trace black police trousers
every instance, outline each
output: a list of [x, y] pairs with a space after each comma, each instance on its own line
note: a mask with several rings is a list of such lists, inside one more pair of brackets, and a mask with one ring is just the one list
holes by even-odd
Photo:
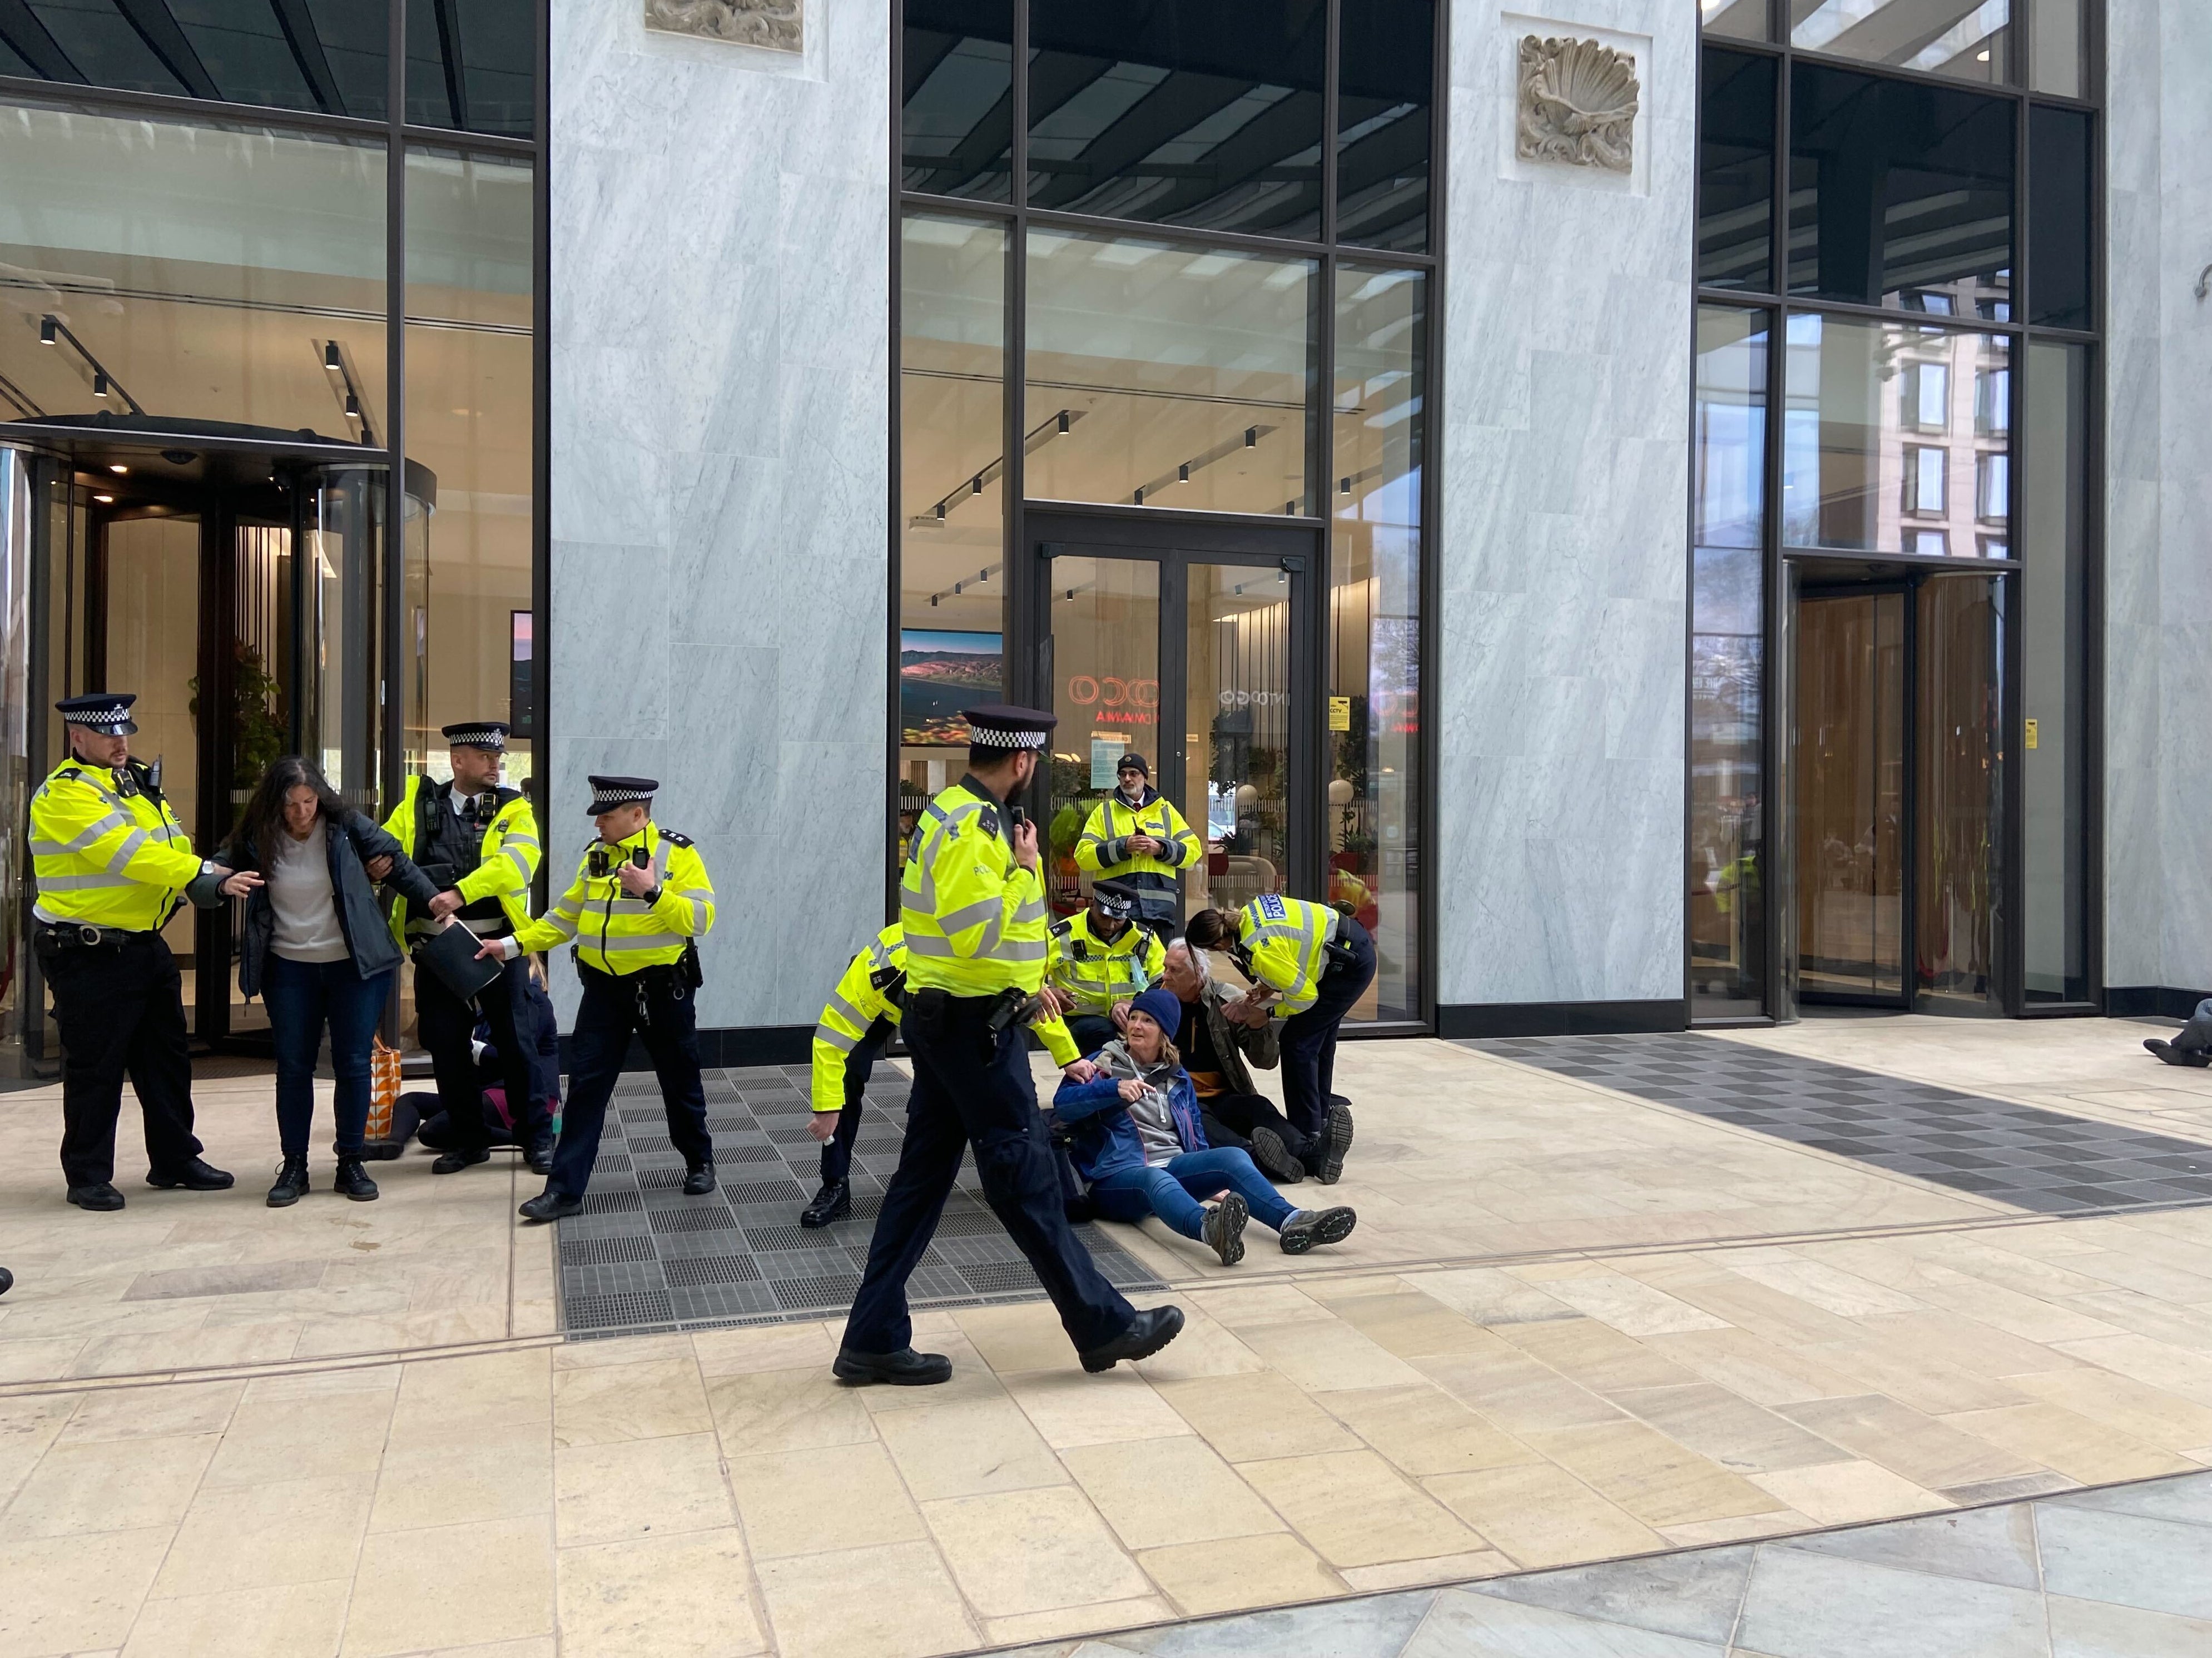
[[149, 1172], [158, 1176], [176, 1171], [204, 1149], [193, 1133], [191, 1066], [180, 975], [167, 943], [155, 932], [118, 934], [120, 944], [40, 950], [40, 963], [52, 991], [64, 1056], [62, 1072], [64, 1127], [59, 1161], [70, 1187], [112, 1182], [123, 1083], [127, 1075], [141, 1106]]
[[714, 1152], [707, 1121], [692, 992], [673, 968], [653, 967], [631, 975], [611, 975], [579, 962], [583, 992], [572, 1039], [570, 1076], [547, 1191], [580, 1198], [586, 1193], [603, 1131], [605, 1111], [634, 1032], [641, 1037], [658, 1077], [670, 1139], [690, 1167], [713, 1163]]
[[1015, 1023], [994, 1033], [988, 1026], [993, 999], [954, 998], [927, 991], [910, 995], [902, 1026], [915, 1072], [899, 1165], [884, 1195], [865, 1273], [843, 1336], [849, 1351], [875, 1354], [902, 1351], [913, 1339], [905, 1285], [931, 1240], [965, 1152], [972, 1144], [984, 1198], [1045, 1286], [1076, 1349], [1087, 1351], [1121, 1336], [1135, 1317], [1133, 1308], [1103, 1278], [1066, 1221], [1057, 1168], [1035, 1096], [1024, 1028]]
[[[419, 1038], [430, 1056], [441, 1103], [452, 1126], [449, 1146], [471, 1151], [487, 1146], [489, 1131], [482, 1111], [483, 1087], [471, 1044], [476, 1018], [475, 1007], [457, 995], [432, 971], [419, 968], [414, 977]], [[500, 976], [477, 997], [498, 1055], [505, 1093], [514, 1123], [514, 1140], [526, 1153], [552, 1140], [550, 1106], [538, 1098], [529, 1061], [536, 1046], [530, 1013], [527, 962], [520, 957], [503, 964]]]
[[1343, 1019], [1373, 981], [1378, 965], [1371, 938], [1358, 922], [1346, 916], [1338, 921], [1336, 942], [1342, 948], [1331, 950], [1318, 982], [1316, 999], [1310, 1008], [1283, 1021], [1279, 1034], [1280, 1071], [1286, 1114], [1291, 1124], [1310, 1139], [1320, 1136], [1327, 1125], [1339, 1030]]
[[895, 1028], [887, 1018], [878, 1017], [847, 1056], [844, 1070], [844, 1100], [831, 1140], [823, 1144], [820, 1154], [820, 1179], [826, 1187], [848, 1179], [852, 1151], [862, 1114], [864, 1093], [873, 1070]]

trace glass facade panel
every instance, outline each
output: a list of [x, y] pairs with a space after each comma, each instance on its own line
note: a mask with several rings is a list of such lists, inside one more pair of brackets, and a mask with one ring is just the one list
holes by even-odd
[[2094, 326], [2092, 179], [2094, 176], [2094, 125], [2090, 115], [2079, 112], [2037, 106], [2030, 110], [2028, 177], [2031, 199], [2029, 263], [2032, 281], [2027, 321], [2039, 325], [2086, 330]]
[[998, 202], [1010, 198], [1013, 0], [908, 0], [903, 9], [902, 157], [902, 185], [906, 190]]
[[1425, 367], [1430, 312], [1428, 280], [1422, 273], [1344, 266], [1337, 270], [1332, 516], [1327, 854], [1330, 899], [1348, 904], [1375, 939], [1379, 969], [1361, 1018], [1415, 1019], [1420, 1017], [1419, 950], [1420, 653], [1419, 629], [1423, 493], [1427, 455]]
[[531, 775], [533, 729], [527, 665], [516, 674], [514, 621], [532, 605], [532, 168], [530, 162], [415, 149], [406, 156], [406, 452], [436, 477], [434, 507], [409, 520], [409, 631], [417, 671], [409, 675], [404, 746], [408, 766], [449, 775], [441, 727], [465, 720], [503, 719], [516, 726], [507, 760], [507, 780], [518, 784]]
[[1315, 262], [1032, 229], [1029, 237], [1024, 441], [1030, 497], [1275, 514], [1313, 511], [1306, 459], [1313, 416]]
[[526, 137], [533, 131], [535, 8], [531, 0], [408, 0], [406, 120], [421, 125]]
[[1799, 313], [1788, 319], [1782, 532], [1791, 548], [1962, 557], [2002, 552], [1984, 541], [2007, 537], [2010, 511], [2001, 488], [1992, 495], [1986, 486], [2008, 458], [2009, 341], [2006, 337]]
[[2089, 347], [2036, 341], [2027, 347], [2022, 551], [2023, 701], [2026, 721], [2021, 760], [2023, 812], [2025, 993], [2027, 1002], [2081, 1001], [2089, 997], [2087, 880], [2090, 729], [2085, 695], [2087, 686]]
[[929, 797], [964, 771], [967, 729], [957, 711], [978, 702], [1005, 700], [1005, 369], [1006, 232], [996, 223], [910, 214], [902, 234], [900, 355], [899, 842]]
[[1923, 583], [1917, 592], [1916, 753], [1914, 939], [1917, 1005], [1923, 1011], [1956, 1014], [1998, 1013], [2003, 767], [2002, 617], [2006, 585], [1997, 579], [1945, 576]]
[[310, 430], [336, 440], [375, 442], [385, 428], [385, 149], [380, 143], [139, 116], [125, 119], [31, 106], [0, 109], [0, 377], [14, 387], [0, 410], [8, 418], [83, 416], [106, 410]]
[[1090, 813], [1115, 788], [1115, 768], [1124, 750], [1146, 756], [1158, 789], [1176, 799], [1181, 780], [1165, 776], [1162, 740], [1161, 566], [1152, 560], [1073, 556], [1054, 558], [1050, 565], [1048, 610], [1052, 655], [1052, 708], [1058, 717], [1045, 811], [1048, 902], [1058, 914], [1072, 914], [1088, 902], [1093, 877], [1076, 864], [1075, 849]]
[[1708, 35], [1761, 40], [1770, 39], [1769, 0], [1700, 0], [1701, 25]]
[[2033, 0], [2029, 21], [2032, 42], [2029, 81], [2033, 90], [2072, 97], [2086, 96], [2087, 52], [2086, 29], [2087, 8], [2081, 0]]
[[1342, 242], [1411, 252], [1427, 250], [1436, 23], [1434, 0], [1343, 0], [1340, 30], [1336, 233]]
[[1765, 482], [1769, 328], [1766, 313], [1705, 307], [1698, 314], [1692, 457], [1695, 523], [1691, 661], [1689, 914], [1691, 1000], [1693, 1018], [1758, 1014], [1765, 1002], [1765, 788], [1762, 743]]
[[2002, 82], [2008, 77], [2008, 47], [2013, 36], [2011, 0], [1789, 0], [1792, 45], [1801, 48], [1972, 81]]
[[[1192, 563], [1186, 567], [1184, 663], [1185, 776], [1180, 780], [1186, 815], [1210, 847], [1203, 872], [1185, 879], [1187, 912], [1200, 907], [1239, 908], [1264, 893], [1289, 889], [1294, 803], [1290, 793], [1291, 603], [1286, 573], [1267, 566]], [[1373, 1017], [1371, 996], [1352, 1017]]]
[[1320, 230], [1327, 6], [1234, 7], [1204, 0], [1031, 0], [1027, 198], [1032, 206], [1103, 216], [1312, 239]]
[[1703, 53], [1699, 163], [1698, 282], [1705, 287], [1772, 291], [1772, 234], [1776, 122], [1776, 64], [1771, 58], [1716, 49]]
[[1789, 288], [1795, 294], [1947, 315], [2009, 320], [2014, 258], [2014, 105], [2007, 100], [1800, 63], [1793, 66]]

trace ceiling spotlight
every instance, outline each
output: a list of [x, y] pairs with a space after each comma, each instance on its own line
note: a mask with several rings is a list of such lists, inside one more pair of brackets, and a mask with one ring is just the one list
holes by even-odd
[[934, 514], [936, 519], [941, 522], [946, 518], [946, 507], [945, 502], [941, 501], [935, 505]]
[[1178, 482], [1186, 483], [1189, 481], [1189, 463], [1183, 463], [1178, 465]]
[[1244, 434], [1244, 446], [1250, 448], [1255, 447], [1259, 435], [1257, 426], [1247, 428]]
[[323, 359], [324, 366], [328, 372], [343, 373], [343, 365], [339, 346], [336, 341], [326, 342]]
[[980, 474], [971, 479], [971, 494], [980, 495], [983, 490], [983, 481]]
[[95, 370], [93, 382], [92, 392], [94, 398], [106, 398], [109, 394], [109, 380], [104, 370]]
[[1294, 500], [1285, 501], [1284, 511], [1285, 516], [1297, 516], [1297, 502]]
[[1071, 428], [1071, 416], [1068, 410], [1063, 410], [1058, 412], [1057, 422], [1057, 435], [1067, 434]]
[[1352, 480], [1348, 475], [1340, 479], [1340, 493], [1346, 495], [1352, 493]]
[[108, 469], [111, 472], [118, 475], [127, 475], [129, 468], [126, 465], [117, 463], [111, 464]]
[[51, 346], [58, 343], [58, 322], [55, 317], [50, 314], [41, 317], [40, 327], [40, 338], [42, 344]]
[[1145, 491], [1141, 487], [1134, 490], [1133, 500], [1133, 505], [1140, 506], [1144, 504]]
[[357, 394], [349, 392], [344, 402], [344, 414], [349, 419], [359, 420], [361, 416], [361, 406]]
[[116, 497], [110, 494], [97, 494], [94, 498], [95, 501], [100, 504], [113, 504]]

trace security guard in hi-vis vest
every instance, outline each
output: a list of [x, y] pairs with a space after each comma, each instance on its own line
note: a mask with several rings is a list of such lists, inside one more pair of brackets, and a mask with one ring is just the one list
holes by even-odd
[[[904, 1010], [908, 954], [902, 926], [894, 922], [854, 957], [824, 1006], [812, 1040], [812, 1113], [809, 1130], [821, 1145], [821, 1189], [800, 1216], [800, 1225], [814, 1230], [850, 1215], [849, 1167], [867, 1083]], [[1056, 1018], [1042, 1015], [1031, 1024], [1057, 1062], [1068, 1067], [1080, 1053], [1066, 1026]]]
[[120, 1211], [125, 1199], [112, 1184], [115, 1133], [126, 1074], [142, 1107], [151, 1187], [204, 1191], [229, 1188], [234, 1177], [204, 1163], [193, 1128], [191, 1077], [179, 972], [161, 931], [185, 898], [206, 908], [259, 884], [259, 878], [207, 862], [196, 854], [149, 768], [129, 757], [132, 695], [98, 694], [59, 701], [72, 755], [33, 795], [28, 832], [35, 882], [33, 945], [52, 995], [62, 1044], [64, 1128], [60, 1156], [70, 1203], [90, 1211]]
[[1120, 1033], [1113, 1013], [1160, 981], [1164, 970], [1164, 948], [1158, 934], [1136, 923], [1139, 891], [1121, 881], [1101, 881], [1094, 886], [1088, 908], [1053, 926], [1054, 954], [1048, 973], [1048, 982], [1080, 1053], [1092, 1054]]
[[[447, 782], [412, 775], [384, 828], [441, 890], [425, 908], [395, 896], [390, 910], [392, 933], [404, 950], [435, 936], [447, 916], [456, 916], [483, 939], [507, 936], [529, 921], [530, 886], [543, 856], [539, 832], [528, 799], [501, 781], [508, 725], [487, 720], [444, 726], [453, 777]], [[507, 1100], [527, 1102], [528, 1120], [515, 1121], [515, 1139], [533, 1171], [545, 1175], [551, 1168], [553, 1130], [550, 1108], [533, 1086], [529, 1068], [527, 963], [519, 959], [503, 963], [501, 976], [469, 1003], [455, 994], [435, 972], [418, 969], [414, 977], [419, 1038], [430, 1055], [441, 1104], [455, 1128], [448, 1148], [432, 1165], [433, 1174], [449, 1174], [486, 1161], [489, 1156], [471, 1038], [480, 1007], [499, 1053]]]
[[1116, 790], [1092, 809], [1073, 850], [1078, 868], [1103, 878], [1114, 879], [1139, 894], [1136, 920], [1164, 940], [1175, 933], [1180, 916], [1180, 873], [1197, 861], [1201, 850], [1199, 840], [1174, 805], [1150, 786], [1148, 765], [1141, 755], [1126, 751], [1117, 762]]
[[963, 1156], [971, 1145], [985, 1198], [1049, 1294], [1087, 1371], [1158, 1352], [1182, 1327], [1182, 1310], [1170, 1305], [1137, 1312], [1101, 1275], [1066, 1220], [1060, 1179], [1031, 1080], [1024, 1023], [1034, 1015], [1051, 947], [1035, 825], [1009, 803], [1031, 783], [1056, 718], [1045, 711], [1000, 705], [963, 711], [972, 732], [968, 774], [927, 807], [911, 837], [901, 887], [901, 926], [907, 950], [907, 1003], [901, 1026], [915, 1069], [900, 1163], [883, 1197], [865, 1274], [832, 1369], [847, 1382], [925, 1385], [950, 1379], [950, 1360], [913, 1349], [905, 1284], [928, 1245]]
[[714, 924], [715, 898], [702, 859], [689, 838], [660, 828], [650, 817], [658, 780], [638, 777], [592, 775], [590, 808], [597, 829], [571, 885], [544, 916], [525, 923], [511, 937], [487, 943], [479, 956], [508, 961], [570, 942], [583, 992], [572, 1037], [569, 1086], [545, 1190], [519, 1208], [527, 1220], [550, 1221], [580, 1212], [603, 1131], [605, 1114], [633, 1033], [641, 1038], [657, 1073], [671, 1140], [687, 1163], [683, 1192], [697, 1196], [715, 1189], [716, 1177], [699, 1060], [695, 993], [702, 982], [696, 943]]

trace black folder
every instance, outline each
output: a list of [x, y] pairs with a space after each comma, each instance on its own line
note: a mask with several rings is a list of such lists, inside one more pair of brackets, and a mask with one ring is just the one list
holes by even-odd
[[428, 968], [458, 999], [471, 999], [499, 978], [502, 964], [497, 959], [480, 960], [476, 956], [483, 943], [465, 923], [456, 920], [423, 943], [415, 953], [418, 968]]

